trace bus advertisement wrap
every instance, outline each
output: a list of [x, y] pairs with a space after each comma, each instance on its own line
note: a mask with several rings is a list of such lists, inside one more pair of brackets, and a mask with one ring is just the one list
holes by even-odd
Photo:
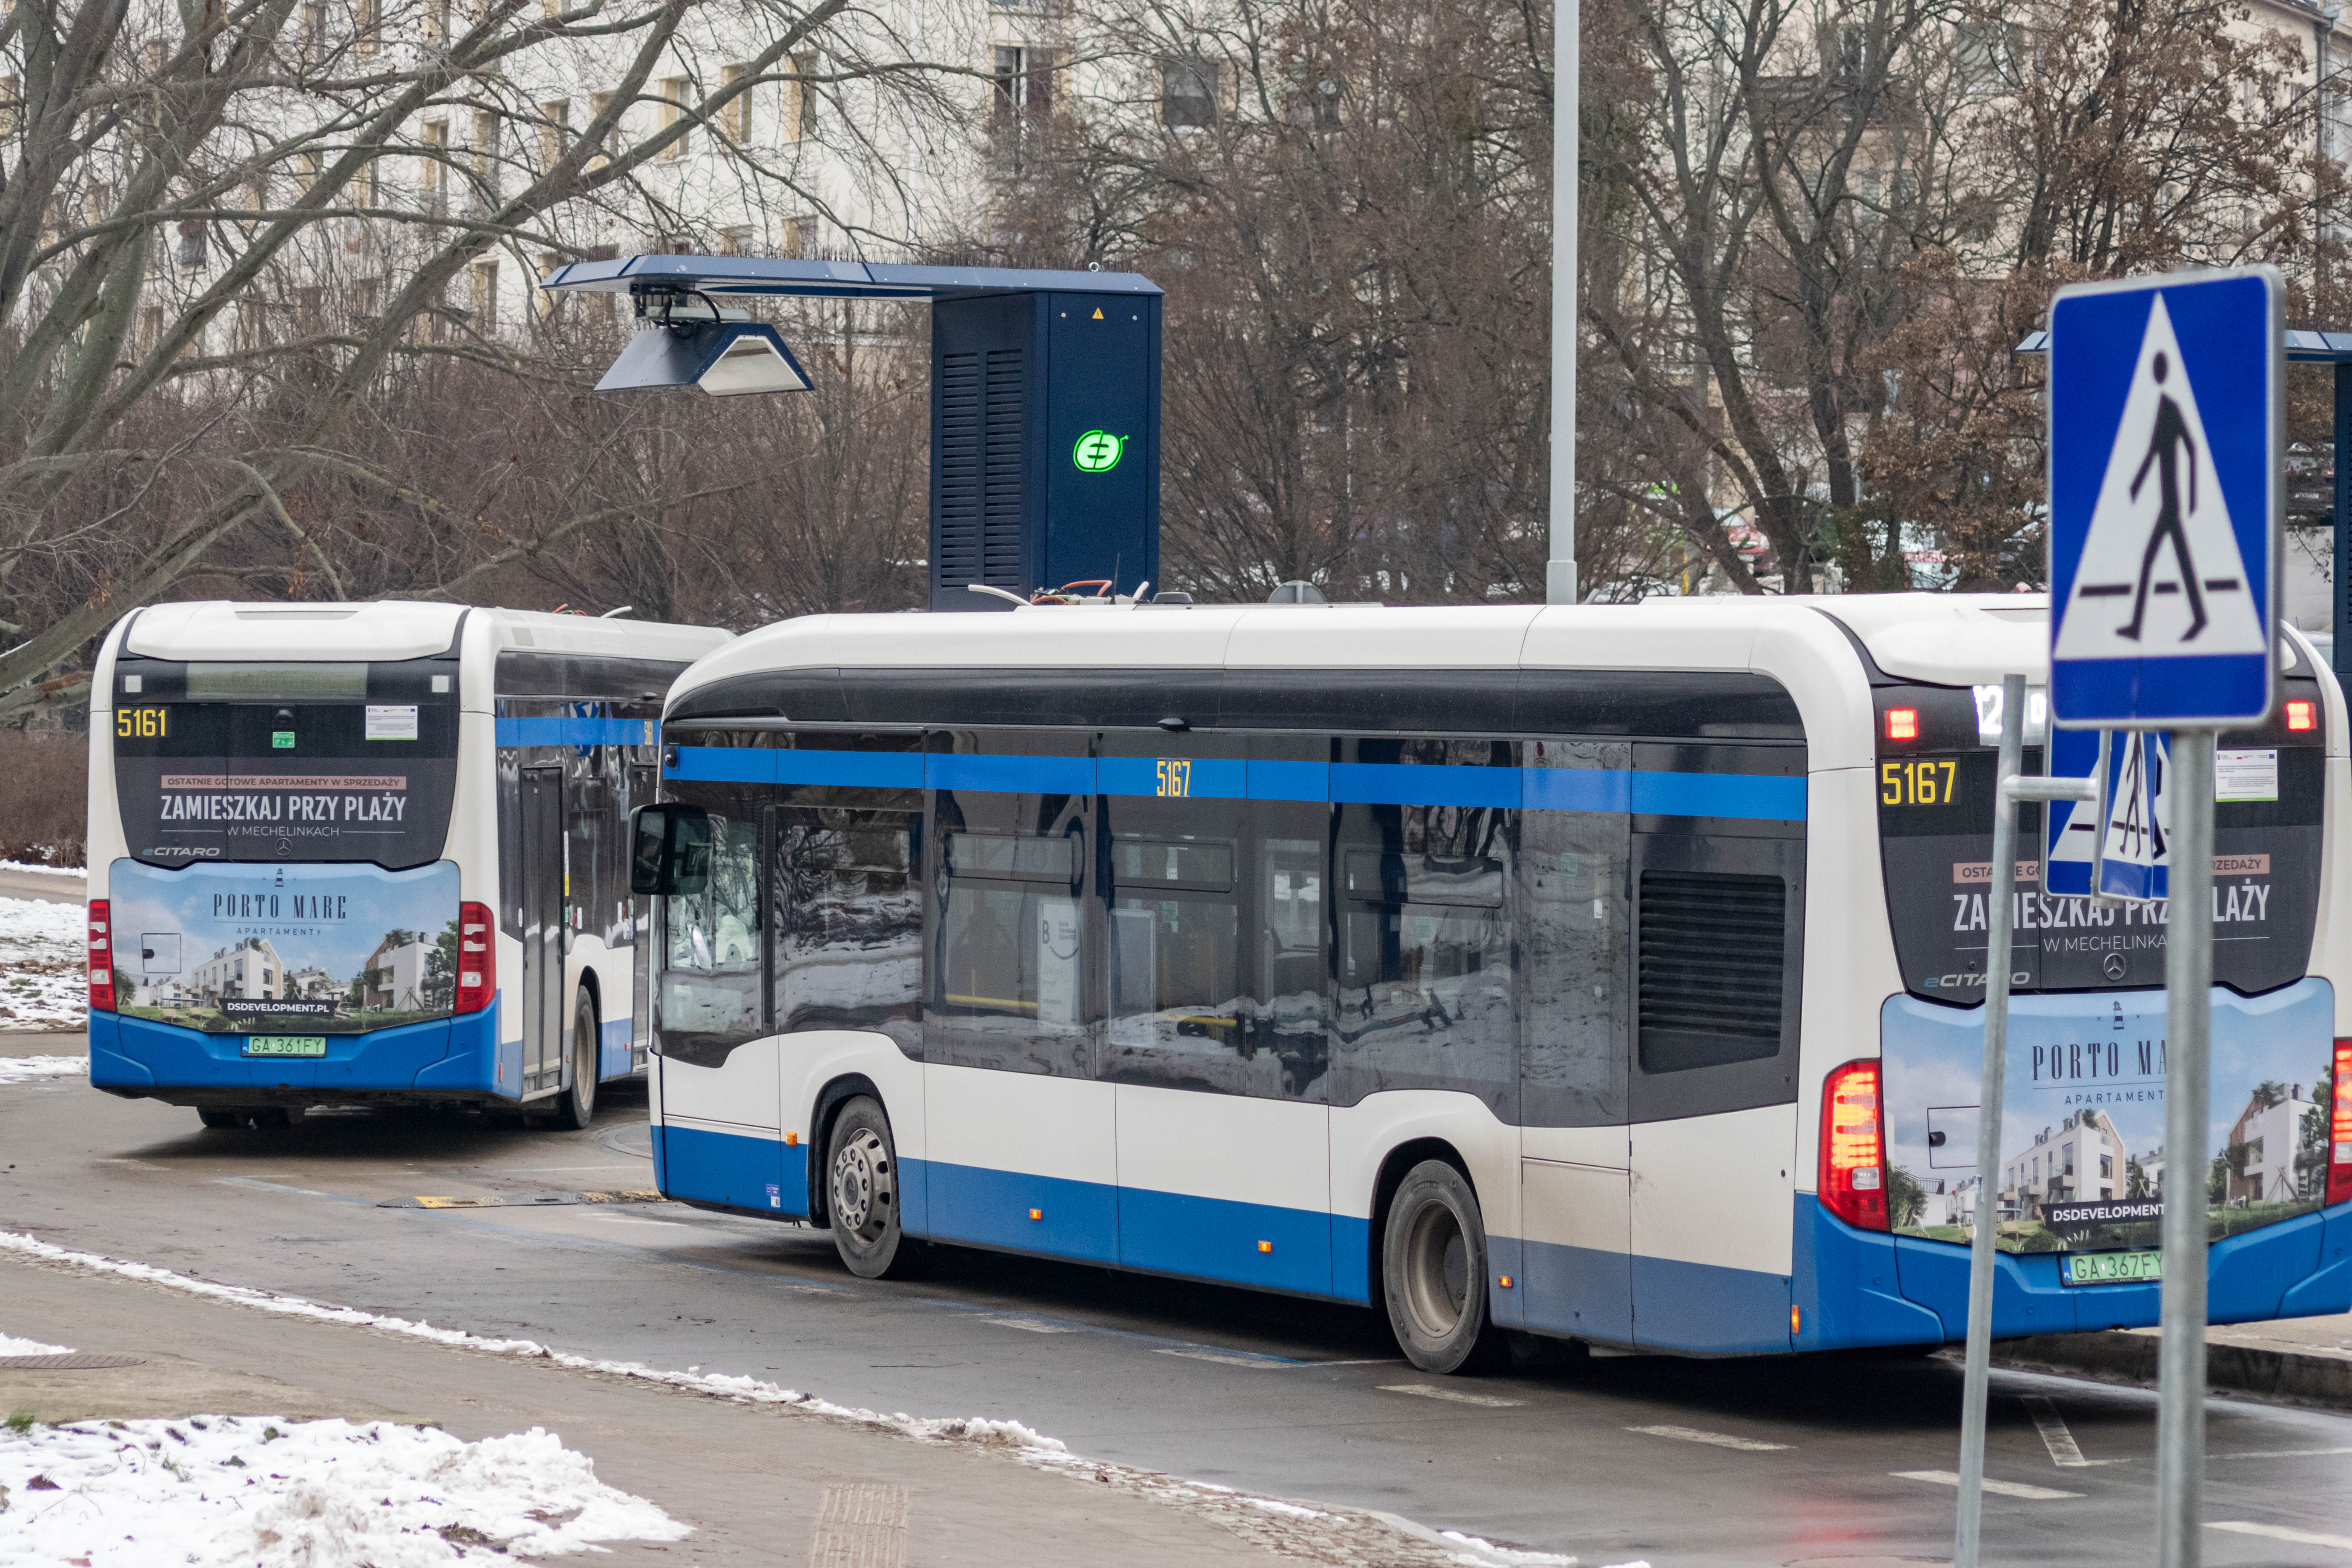
[[[2184, 1189], [2164, 1159], [2166, 994], [2158, 990], [2012, 997], [1999, 1186], [2000, 1247], [2006, 1251], [2086, 1251], [2158, 1247], [2163, 1205]], [[2325, 1089], [2332, 1068], [2333, 989], [2326, 980], [2308, 978], [2253, 998], [2216, 988], [2212, 1020], [2210, 1146], [2216, 1155], [2185, 1184], [2192, 1199], [2209, 1204], [2215, 1240], [2318, 1209], [2326, 1180]], [[1983, 1008], [1952, 1009], [1897, 994], [1882, 1010], [1890, 1218], [1899, 1233], [1964, 1244], [1979, 1209], [1976, 1140]]]
[[167, 871], [124, 859], [114, 862], [110, 879], [124, 1015], [217, 1033], [356, 1033], [449, 1016], [454, 1005], [459, 887], [459, 868], [447, 860], [400, 873], [362, 866], [200, 864]]

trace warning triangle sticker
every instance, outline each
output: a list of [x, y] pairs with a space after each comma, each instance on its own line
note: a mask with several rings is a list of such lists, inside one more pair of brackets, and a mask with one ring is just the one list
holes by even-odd
[[2152, 658], [2265, 653], [2266, 638], [2189, 376], [2161, 292], [2151, 309], [2053, 650], [2057, 659]]

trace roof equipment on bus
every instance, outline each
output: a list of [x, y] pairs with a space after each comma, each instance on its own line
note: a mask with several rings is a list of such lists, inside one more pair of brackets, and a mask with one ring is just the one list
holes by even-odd
[[[929, 301], [932, 312], [929, 609], [975, 611], [1090, 577], [1118, 578], [1122, 565], [1145, 581], [1158, 577], [1161, 289], [1134, 273], [913, 266], [754, 258], [649, 255], [567, 264], [546, 278], [544, 289], [630, 294], [642, 327], [598, 389], [698, 385], [714, 394], [806, 390], [810, 383], [774, 330], [720, 302], [734, 295]], [[964, 593], [970, 584], [1003, 590], [996, 595]]]

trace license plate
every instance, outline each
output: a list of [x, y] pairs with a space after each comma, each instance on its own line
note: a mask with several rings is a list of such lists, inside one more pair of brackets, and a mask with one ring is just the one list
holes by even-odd
[[2162, 1274], [2162, 1254], [2160, 1250], [2067, 1254], [2061, 1257], [2062, 1283], [2067, 1286], [2084, 1286], [2160, 1280]]
[[258, 1037], [247, 1039], [243, 1047], [243, 1055], [250, 1057], [323, 1058], [327, 1053], [327, 1039], [323, 1037]]

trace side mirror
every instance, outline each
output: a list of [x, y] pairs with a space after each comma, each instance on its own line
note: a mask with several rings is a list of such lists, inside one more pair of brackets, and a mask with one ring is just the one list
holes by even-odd
[[710, 831], [708, 813], [702, 808], [674, 802], [639, 806], [631, 813], [630, 888], [633, 894], [698, 895], [708, 889], [710, 857]]

